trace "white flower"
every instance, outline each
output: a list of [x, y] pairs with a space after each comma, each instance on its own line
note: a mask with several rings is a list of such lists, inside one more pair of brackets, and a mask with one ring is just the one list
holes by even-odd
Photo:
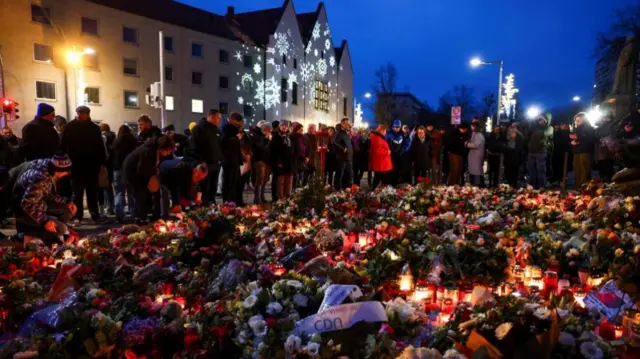
[[495, 334], [498, 340], [502, 340], [509, 332], [512, 328], [513, 324], [509, 322], [507, 322], [499, 325], [495, 330]]
[[307, 344], [306, 348], [308, 355], [314, 357], [319, 355], [320, 347], [320, 345], [321, 344], [312, 342]]
[[296, 304], [297, 305], [301, 307], [306, 307], [308, 302], [308, 297], [304, 295], [300, 294], [295, 294], [293, 298], [293, 300]]
[[578, 250], [574, 248], [571, 248], [567, 253], [567, 257], [569, 257], [578, 256], [580, 254]]
[[592, 332], [587, 331], [583, 331], [579, 339], [581, 341], [593, 341], [598, 340], [598, 336]]
[[459, 353], [454, 349], [450, 349], [446, 351], [443, 356], [443, 359], [467, 359], [465, 355]]
[[267, 345], [263, 342], [261, 342], [258, 346], [258, 351], [261, 352], [265, 351], [269, 348], [268, 345]]
[[257, 302], [258, 300], [257, 296], [253, 295], [248, 296], [243, 302], [243, 307], [247, 309], [249, 309], [253, 307]]
[[238, 338], [237, 338], [239, 343], [244, 344], [247, 342], [249, 334], [248, 335], [247, 331], [243, 330], [238, 334]]
[[529, 310], [534, 311], [541, 306], [537, 303], [526, 303], [524, 306], [524, 308]]
[[481, 238], [478, 238], [476, 242], [478, 244], [476, 245], [482, 246], [486, 243], [485, 242], [484, 238], [480, 237]]
[[535, 310], [533, 314], [538, 318], [542, 320], [545, 320], [549, 318], [551, 314], [551, 311], [548, 309], [544, 307], [540, 307]]
[[272, 302], [267, 305], [266, 312], [271, 315], [275, 315], [279, 314], [282, 310], [283, 308], [281, 304], [277, 302]]
[[571, 347], [575, 346], [576, 342], [575, 338], [572, 334], [565, 332], [560, 332], [558, 340], [559, 343], [564, 346], [571, 346]]
[[301, 349], [301, 338], [295, 335], [289, 335], [285, 342], [285, 349], [287, 353], [292, 354], [293, 354]]
[[601, 349], [595, 344], [592, 342], [587, 341], [589, 342], [585, 342], [580, 345], [580, 353], [587, 359], [599, 359], [603, 358], [603, 353]]
[[614, 253], [615, 256], [618, 257], [622, 257], [624, 254], [624, 250], [620, 248], [617, 248]]
[[296, 280], [287, 280], [286, 284], [297, 289], [302, 289], [303, 287], [303, 285], [300, 281]]
[[248, 322], [249, 325], [253, 332], [255, 336], [261, 336], [266, 335], [268, 329], [266, 323], [263, 318], [262, 315], [258, 315], [251, 317]]

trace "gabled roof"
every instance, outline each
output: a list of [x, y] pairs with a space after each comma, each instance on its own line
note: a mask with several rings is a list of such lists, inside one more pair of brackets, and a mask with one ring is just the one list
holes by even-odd
[[286, 8], [287, 4], [290, 0], [287, 0], [282, 7], [256, 11], [236, 14], [233, 17], [239, 26], [240, 30], [248, 36], [257, 44], [268, 46], [270, 35], [274, 34]]
[[[337, 63], [341, 65], [342, 65], [342, 58], [345, 53], [350, 53], [347, 41], [343, 40], [340, 47], [334, 48]], [[353, 64], [351, 60], [350, 62], [350, 69], [352, 73], [353, 71]]]
[[318, 19], [321, 10], [324, 6], [324, 2], [320, 2], [317, 7], [316, 11], [308, 13], [297, 14], [297, 19], [301, 34], [304, 45], [308, 43], [311, 38], [312, 32], [315, 25]]
[[212, 13], [184, 4], [170, 0], [86, 0], [90, 2], [155, 20], [200, 32], [237, 41], [238, 39], [226, 24], [224, 16], [219, 15]]

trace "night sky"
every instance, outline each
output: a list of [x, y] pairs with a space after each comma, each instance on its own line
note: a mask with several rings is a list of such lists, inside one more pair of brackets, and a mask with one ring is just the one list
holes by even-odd
[[[595, 60], [593, 56], [596, 33], [607, 29], [613, 18], [613, 10], [638, 0], [541, 0], [531, 1], [485, 0], [326, 0], [325, 4], [335, 44], [346, 38], [350, 45], [355, 72], [354, 95], [365, 101], [362, 95], [371, 89], [375, 69], [389, 61], [396, 65], [399, 73], [398, 90], [408, 90], [435, 108], [441, 95], [456, 84], [473, 85], [478, 103], [487, 91], [496, 91], [498, 82], [498, 66], [489, 66], [473, 69], [467, 64], [471, 57], [479, 56], [486, 60], [504, 60], [505, 74], [514, 73], [524, 106], [535, 104], [547, 108], [562, 106], [569, 103], [574, 95], [580, 95], [588, 107], [593, 88]], [[210, 0], [181, 0], [185, 3], [224, 15], [227, 5], [235, 6], [237, 13], [281, 6], [284, 0], [216, 0], [214, 5]], [[297, 13], [314, 11], [319, 3], [315, 0], [293, 0]]]

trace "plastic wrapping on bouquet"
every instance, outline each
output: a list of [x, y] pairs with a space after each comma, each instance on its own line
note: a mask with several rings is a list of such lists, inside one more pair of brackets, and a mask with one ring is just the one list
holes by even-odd
[[69, 294], [66, 298], [59, 303], [51, 304], [36, 312], [30, 315], [18, 332], [18, 337], [28, 339], [34, 334], [36, 334], [42, 331], [57, 331], [64, 325], [63, 320], [70, 317], [63, 314], [69, 311], [74, 311], [78, 305], [78, 294], [74, 291]]

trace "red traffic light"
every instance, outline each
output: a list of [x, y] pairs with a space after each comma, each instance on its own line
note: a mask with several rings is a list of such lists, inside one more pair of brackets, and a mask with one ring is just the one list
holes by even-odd
[[10, 106], [11, 104], [11, 100], [7, 99], [4, 99], [3, 104], [5, 106]]

